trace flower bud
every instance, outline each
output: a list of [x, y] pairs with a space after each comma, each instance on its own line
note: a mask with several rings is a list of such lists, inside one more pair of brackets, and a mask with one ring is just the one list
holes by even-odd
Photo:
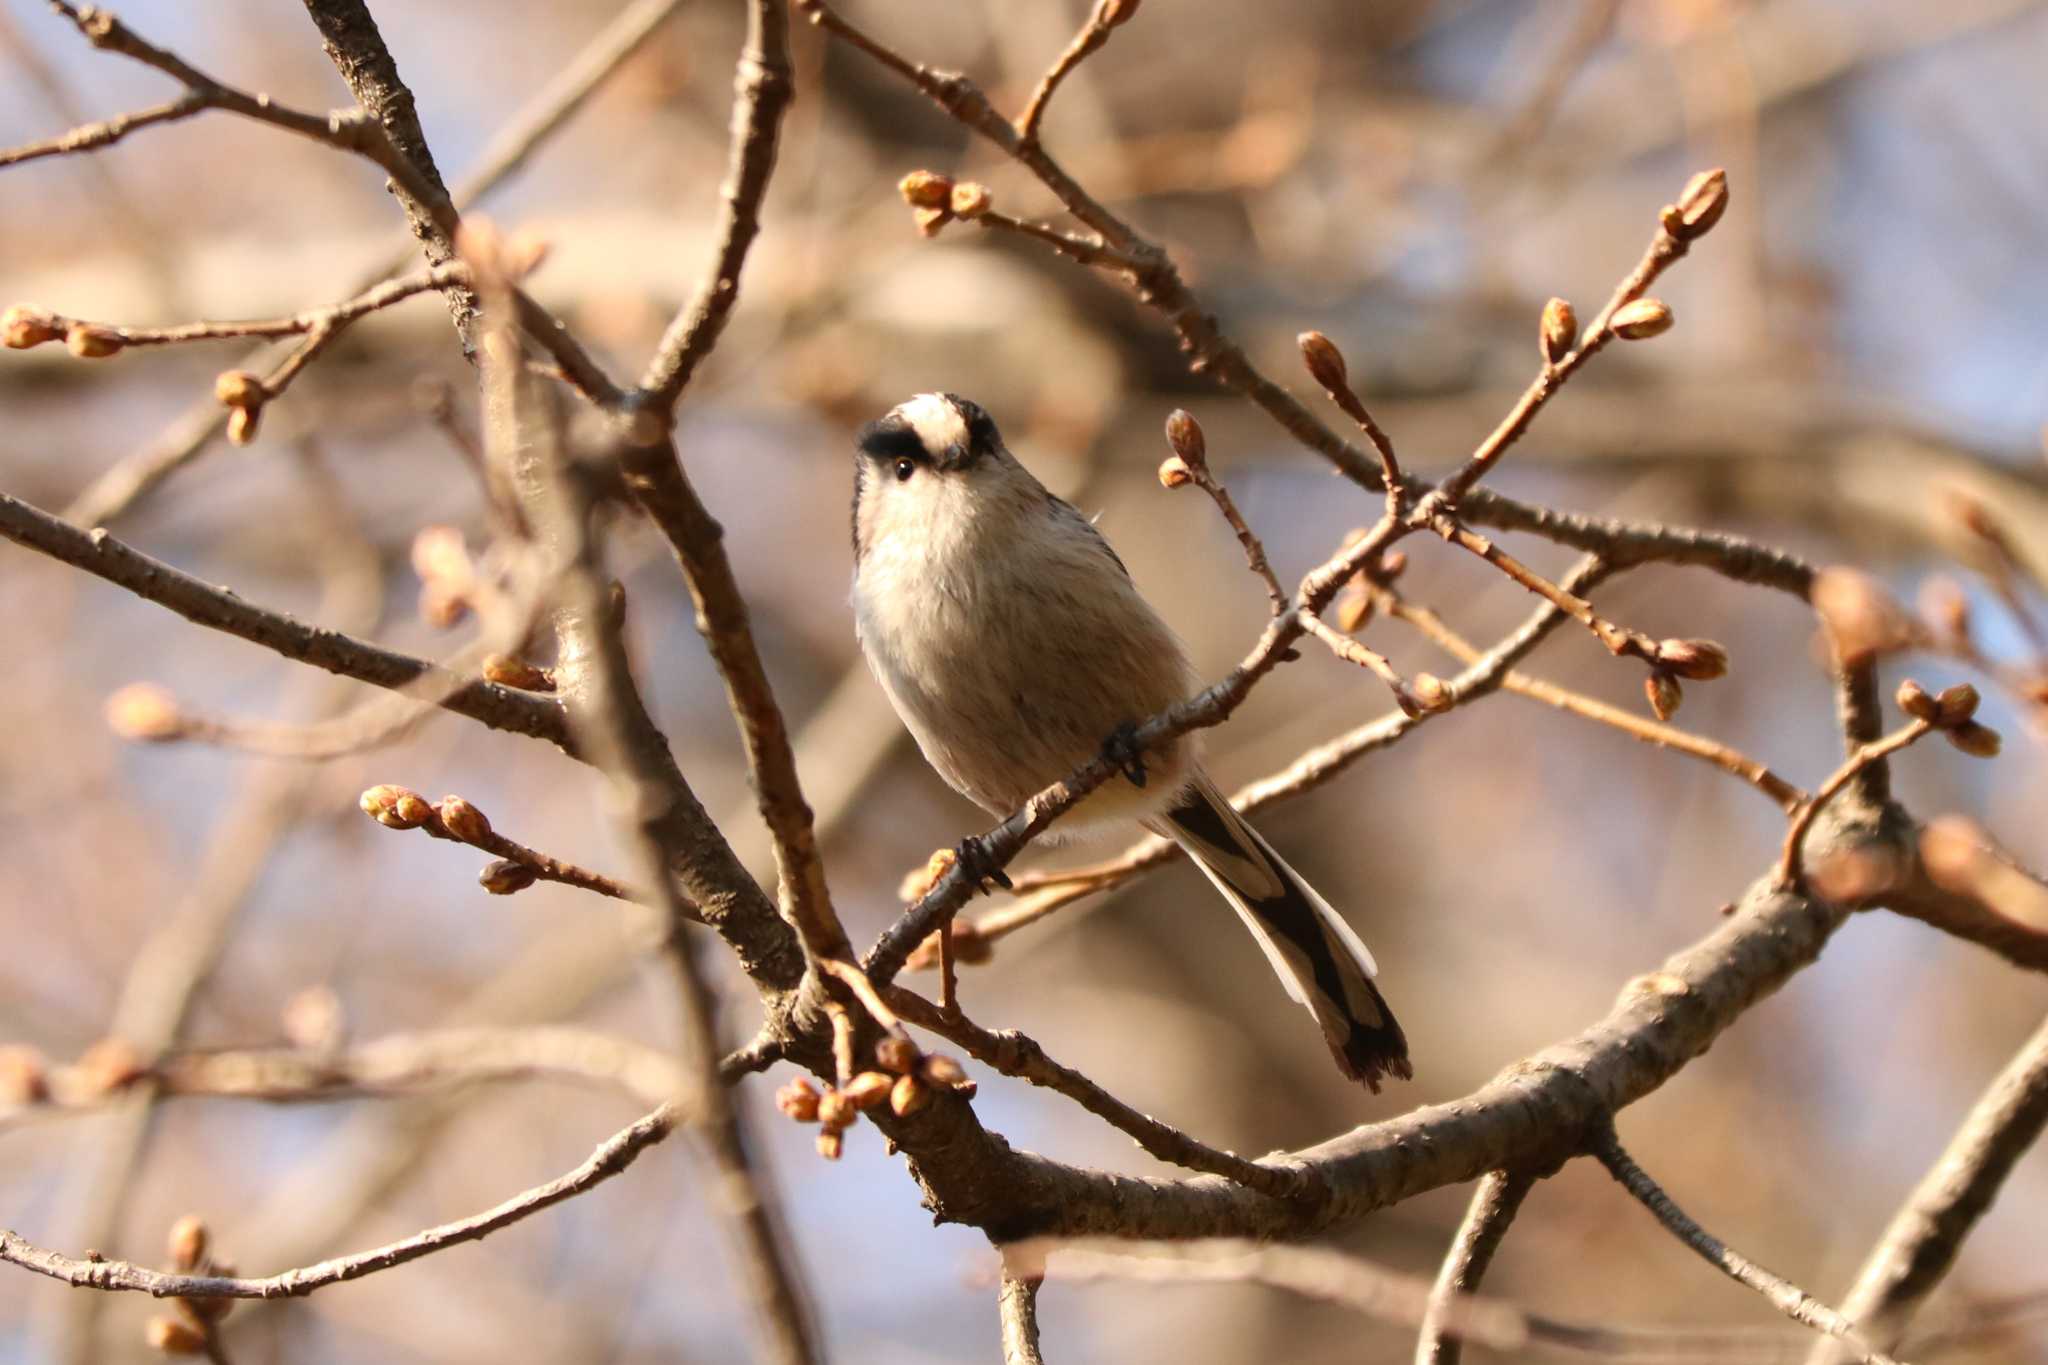
[[1980, 701], [1979, 693], [1973, 685], [1963, 682], [1945, 689], [1935, 698], [1939, 711], [1938, 723], [1945, 726], [1955, 725], [1968, 721], [1974, 716]]
[[926, 170], [917, 170], [907, 174], [899, 181], [898, 190], [906, 204], [915, 209], [944, 209], [949, 207], [955, 184], [950, 177]]
[[1382, 583], [1393, 583], [1404, 573], [1409, 561], [1406, 552], [1397, 548], [1387, 550], [1377, 557], [1375, 561], [1367, 565], [1365, 571], [1370, 578]]
[[924, 1058], [919, 1069], [920, 1078], [934, 1087], [955, 1089], [969, 1082], [967, 1074], [956, 1060], [942, 1054], [930, 1054]]
[[867, 1110], [885, 1101], [892, 1091], [896, 1078], [878, 1071], [868, 1071], [858, 1075], [839, 1092], [858, 1110]]
[[1672, 230], [1673, 235], [1687, 241], [1698, 238], [1713, 228], [1725, 212], [1729, 195], [1725, 171], [1717, 168], [1695, 174], [1683, 188], [1676, 203], [1678, 226]]
[[887, 1036], [876, 1045], [875, 1052], [878, 1065], [889, 1073], [908, 1074], [917, 1064], [919, 1057], [917, 1045], [906, 1038]]
[[232, 445], [244, 447], [252, 443], [257, 434], [262, 409], [258, 407], [235, 407], [230, 410], [225, 427], [227, 438]]
[[828, 1089], [819, 1096], [817, 1107], [817, 1116], [820, 1123], [829, 1128], [842, 1130], [855, 1122], [858, 1116], [858, 1110], [846, 1093], [837, 1089]]
[[1934, 722], [1940, 718], [1940, 705], [1916, 680], [1908, 679], [1901, 682], [1895, 693], [1895, 700], [1901, 711], [1918, 720]]
[[76, 357], [94, 359], [111, 357], [123, 349], [125, 343], [118, 333], [110, 329], [81, 322], [71, 324], [65, 338], [67, 347]]
[[259, 377], [245, 370], [229, 370], [220, 373], [216, 378], [214, 391], [217, 401], [230, 408], [256, 408], [262, 406], [271, 396]]
[[512, 655], [497, 653], [486, 656], [481, 667], [482, 677], [494, 683], [527, 691], [550, 692], [555, 690], [554, 679], [547, 671]]
[[146, 1328], [147, 1343], [153, 1349], [165, 1355], [197, 1356], [206, 1352], [206, 1335], [203, 1330], [177, 1318], [164, 1316], [151, 1319]]
[[1961, 751], [1974, 757], [1987, 758], [1997, 757], [2001, 749], [2002, 741], [1998, 732], [1972, 720], [1966, 720], [1944, 732], [1952, 745]]
[[1660, 669], [1651, 672], [1645, 679], [1645, 691], [1651, 710], [1659, 721], [1669, 721], [1682, 704], [1682, 689], [1676, 677]]
[[1679, 677], [1697, 681], [1713, 680], [1724, 676], [1728, 670], [1729, 658], [1727, 650], [1716, 642], [1703, 639], [1666, 639], [1657, 647], [1657, 660], [1665, 669]]
[[463, 842], [475, 845], [483, 843], [491, 837], [492, 829], [487, 817], [475, 806], [460, 796], [451, 795], [443, 798], [436, 808], [443, 826]]
[[207, 1225], [197, 1215], [187, 1215], [178, 1219], [170, 1229], [167, 1240], [168, 1252], [172, 1266], [182, 1272], [191, 1272], [199, 1266], [206, 1253], [209, 1237]]
[[1324, 334], [1318, 331], [1307, 331], [1300, 334], [1297, 339], [1305, 366], [1313, 378], [1327, 391], [1339, 391], [1348, 388], [1348, 370], [1344, 358], [1334, 343]]
[[1433, 714], [1449, 709], [1453, 701], [1451, 690], [1443, 680], [1428, 672], [1422, 672], [1415, 675], [1411, 684], [1415, 696], [1425, 714]]
[[928, 239], [936, 238], [946, 223], [950, 221], [952, 216], [948, 208], [918, 208], [913, 211], [913, 222], [920, 235]]
[[60, 338], [64, 333], [58, 325], [55, 316], [41, 309], [23, 305], [14, 305], [0, 313], [0, 340], [10, 349], [26, 349]]
[[394, 829], [413, 829], [425, 824], [432, 814], [432, 809], [421, 797], [407, 789], [391, 784], [378, 784], [365, 790], [358, 799], [360, 808], [381, 824]]
[[838, 1161], [843, 1154], [844, 1142], [842, 1131], [834, 1129], [820, 1130], [816, 1138], [816, 1150], [821, 1157], [827, 1160]]
[[40, 1051], [28, 1045], [10, 1044], [0, 1047], [0, 1105], [17, 1106], [41, 1102], [49, 1097], [49, 1080], [47, 1066]]
[[511, 895], [528, 888], [539, 879], [538, 874], [531, 866], [511, 859], [497, 859], [485, 865], [478, 873], [478, 884], [489, 893], [495, 895]]
[[799, 1077], [779, 1089], [775, 1095], [775, 1103], [781, 1112], [795, 1121], [807, 1123], [817, 1121], [819, 1114], [819, 1094], [815, 1087], [806, 1079]]
[[1334, 624], [1347, 635], [1355, 633], [1369, 623], [1375, 610], [1373, 597], [1354, 578], [1339, 594], [1334, 604]]
[[1539, 322], [1539, 336], [1541, 352], [1546, 362], [1553, 364], [1561, 361], [1571, 350], [1578, 336], [1578, 321], [1572, 305], [1563, 298], [1553, 297], [1544, 305]]
[[987, 186], [976, 182], [958, 182], [951, 190], [948, 206], [953, 215], [964, 220], [973, 220], [986, 214], [992, 206], [992, 193]]
[[1610, 320], [1610, 329], [1625, 340], [1641, 340], [1655, 337], [1669, 330], [1675, 320], [1669, 308], [1658, 299], [1644, 298], [1632, 301], [1617, 309]]
[[1175, 409], [1166, 420], [1164, 429], [1168, 444], [1173, 453], [1190, 468], [1206, 467], [1206, 436], [1198, 421], [1184, 409]]
[[930, 1098], [930, 1090], [914, 1075], [904, 1074], [897, 1077], [892, 1086], [889, 1099], [892, 1112], [900, 1117], [905, 1117], [925, 1107]]
[[168, 691], [151, 683], [134, 683], [119, 689], [108, 698], [103, 709], [108, 727], [119, 737], [127, 740], [159, 742], [177, 739], [185, 732], [185, 723], [175, 700]]
[[1166, 458], [1158, 467], [1157, 476], [1161, 485], [1170, 490], [1184, 486], [1193, 480], [1193, 475], [1187, 463], [1178, 454]]

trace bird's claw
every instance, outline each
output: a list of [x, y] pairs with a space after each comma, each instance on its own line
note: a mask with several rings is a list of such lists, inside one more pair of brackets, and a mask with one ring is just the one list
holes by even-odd
[[1013, 890], [1013, 883], [1001, 866], [990, 857], [982, 840], [975, 836], [961, 839], [954, 852], [957, 863], [971, 881], [971, 885], [982, 894], [989, 894], [988, 883], [992, 882], [1004, 890]]
[[1148, 780], [1143, 751], [1136, 741], [1136, 721], [1125, 721], [1103, 742], [1102, 753], [1135, 787], [1143, 788]]

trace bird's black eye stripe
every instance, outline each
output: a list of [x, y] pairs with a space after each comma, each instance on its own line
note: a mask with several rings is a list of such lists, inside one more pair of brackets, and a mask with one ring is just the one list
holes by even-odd
[[922, 461], [930, 458], [920, 438], [910, 426], [899, 419], [884, 418], [868, 424], [858, 436], [858, 449], [877, 460], [903, 459]]

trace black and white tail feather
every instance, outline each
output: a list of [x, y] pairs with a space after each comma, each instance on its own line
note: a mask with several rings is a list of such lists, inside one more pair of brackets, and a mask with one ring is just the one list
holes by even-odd
[[1256, 939], [1292, 999], [1312, 1012], [1341, 1071], [1377, 1092], [1384, 1077], [1413, 1078], [1405, 1037], [1373, 981], [1378, 967], [1360, 938], [1321, 896], [1295, 873], [1204, 776], [1198, 776], [1174, 805], [1145, 822], [1150, 829], [1177, 842], [1234, 907]]

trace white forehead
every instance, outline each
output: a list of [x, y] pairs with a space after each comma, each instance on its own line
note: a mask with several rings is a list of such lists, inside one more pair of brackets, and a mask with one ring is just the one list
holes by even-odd
[[952, 447], [965, 448], [969, 439], [966, 421], [956, 406], [941, 394], [928, 393], [916, 395], [898, 406], [896, 412], [908, 424], [926, 450], [937, 452]]

